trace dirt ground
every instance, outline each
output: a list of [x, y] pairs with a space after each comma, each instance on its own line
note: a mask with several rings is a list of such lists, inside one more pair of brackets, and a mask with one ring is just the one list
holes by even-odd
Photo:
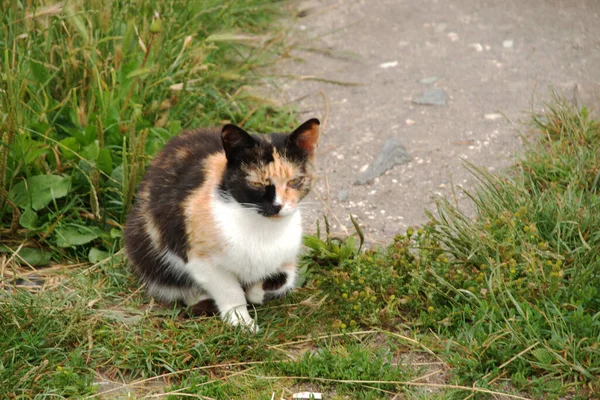
[[[515, 163], [522, 143], [519, 133], [528, 131], [523, 124], [532, 110], [541, 111], [545, 102], [551, 101], [551, 87], [571, 100], [593, 106], [600, 104], [600, 2], [596, 0], [510, 0], [499, 2], [480, 0], [311, 0], [299, 2], [300, 15], [294, 26], [299, 43], [293, 55], [297, 58], [283, 66], [284, 73], [298, 78], [282, 85], [288, 101], [297, 102], [302, 118], [319, 117], [325, 124], [318, 159], [319, 180], [306, 204], [305, 221], [307, 230], [314, 231], [315, 219], [325, 213], [329, 216], [333, 230], [341, 233], [353, 231], [349, 214], [353, 214], [363, 227], [369, 243], [384, 243], [397, 233], [425, 221], [424, 209], [434, 209], [434, 195], [452, 196], [451, 185], [455, 183], [457, 200], [461, 205], [460, 187], [473, 187], [473, 180], [463, 166], [464, 160], [492, 171], [501, 170]], [[397, 139], [396, 150], [408, 157], [408, 162], [393, 167], [367, 184], [355, 184], [360, 175], [375, 160], [390, 137]]]

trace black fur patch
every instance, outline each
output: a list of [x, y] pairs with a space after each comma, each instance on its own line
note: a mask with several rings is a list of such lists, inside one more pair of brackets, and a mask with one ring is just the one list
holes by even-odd
[[194, 317], [211, 316], [217, 314], [219, 311], [217, 305], [213, 299], [207, 299], [203, 300], [192, 306], [186, 307], [183, 311], [182, 309], [181, 315], [188, 318]]
[[237, 139], [232, 141], [231, 148], [228, 148], [228, 164], [224, 179], [219, 189], [226, 199], [229, 195], [236, 201], [244, 206], [256, 208], [260, 214], [268, 217], [276, 215], [282, 207], [273, 205], [276, 193], [274, 186], [267, 186], [263, 188], [257, 188], [249, 186], [244, 168], [251, 169], [260, 164], [265, 165], [274, 161], [273, 156], [274, 148], [280, 154], [297, 165], [302, 172], [306, 172], [305, 164], [309, 157], [308, 153], [289, 141], [289, 135], [278, 133], [268, 135], [252, 135], [244, 136], [245, 132], [230, 128]]
[[265, 279], [262, 286], [263, 290], [268, 291], [274, 291], [279, 289], [285, 285], [288, 277], [286, 273], [282, 272], [277, 273], [272, 275]]
[[192, 278], [183, 273], [175, 273], [163, 259], [157, 256], [158, 251], [154, 247], [150, 238], [145, 231], [140, 218], [137, 214], [138, 210], [134, 210], [130, 215], [127, 227], [125, 231], [125, 239], [128, 258], [134, 267], [134, 272], [141, 281], [156, 284], [162, 286], [167, 286], [185, 288], [190, 288], [194, 286]]
[[[144, 181], [150, 188], [150, 200], [148, 205], [166, 246], [169, 250], [187, 262], [188, 243], [185, 231], [185, 221], [182, 207], [184, 202], [191, 192], [201, 186], [204, 181], [203, 160], [212, 154], [223, 151], [220, 136], [213, 130], [212, 134], [208, 132], [189, 133], [176, 137], [168, 143], [147, 171]], [[183, 158], [175, 158], [174, 155], [179, 151], [188, 155]]]

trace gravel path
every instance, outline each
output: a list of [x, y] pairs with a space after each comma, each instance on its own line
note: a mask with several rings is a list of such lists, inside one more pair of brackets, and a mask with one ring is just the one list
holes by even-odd
[[[463, 166], [463, 159], [494, 172], [515, 163], [521, 142], [517, 128], [525, 130], [522, 124], [531, 110], [541, 111], [544, 101], [551, 101], [550, 86], [570, 98], [593, 105], [600, 104], [600, 3], [596, 0], [526, 0], [497, 2], [478, 0], [338, 0], [313, 0], [299, 2], [300, 16], [295, 25], [296, 37], [303, 38], [293, 55], [301, 59], [287, 63], [283, 70], [300, 78], [283, 86], [288, 100], [298, 102], [302, 117], [318, 116], [327, 120], [319, 154], [320, 180], [309, 200], [307, 230], [313, 230], [315, 218], [328, 213], [334, 232], [351, 232], [350, 213], [356, 216], [370, 243], [384, 243], [408, 226], [425, 222], [424, 209], [433, 209], [435, 195], [452, 196], [451, 184], [472, 188], [472, 179]], [[460, 190], [456, 190], [457, 201], [461, 202]]]

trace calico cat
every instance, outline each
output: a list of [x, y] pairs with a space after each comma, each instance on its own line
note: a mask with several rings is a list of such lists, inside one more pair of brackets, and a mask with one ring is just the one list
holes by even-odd
[[269, 298], [281, 296], [293, 288], [296, 275], [296, 260], [302, 240], [301, 218], [298, 202], [308, 194], [313, 178], [313, 164], [319, 137], [319, 121], [311, 118], [290, 134], [251, 135], [235, 125], [229, 124], [220, 129], [202, 129], [185, 132], [169, 141], [152, 162], [138, 188], [135, 205], [129, 215], [125, 230], [125, 250], [138, 280], [145, 284], [148, 293], [158, 299], [170, 302], [179, 301], [202, 310], [214, 307], [223, 320], [233, 325], [242, 325], [255, 332], [259, 329], [247, 310], [247, 303], [260, 304]]

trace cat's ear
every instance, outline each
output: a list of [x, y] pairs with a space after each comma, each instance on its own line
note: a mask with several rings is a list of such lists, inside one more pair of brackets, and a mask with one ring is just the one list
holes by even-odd
[[320, 123], [318, 119], [314, 118], [305, 122], [297, 128], [294, 132], [290, 134], [288, 141], [288, 146], [293, 146], [303, 151], [308, 155], [310, 159], [314, 158], [318, 146], [319, 134], [319, 127]]
[[258, 143], [245, 131], [236, 125], [228, 124], [222, 128], [221, 137], [223, 146], [228, 160], [233, 161], [236, 157], [236, 155], [243, 151], [256, 145]]

